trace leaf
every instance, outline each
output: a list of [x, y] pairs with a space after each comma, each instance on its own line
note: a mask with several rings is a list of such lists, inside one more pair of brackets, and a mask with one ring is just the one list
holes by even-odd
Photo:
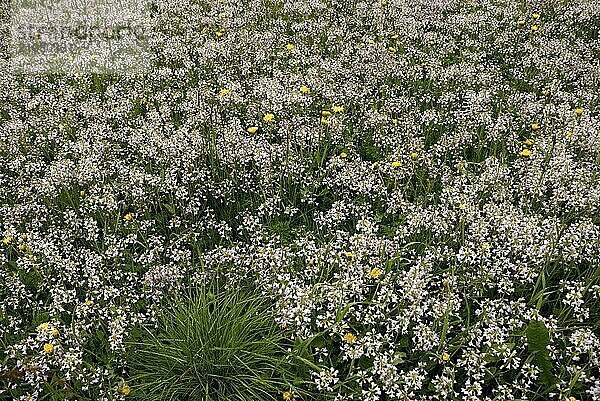
[[533, 360], [535, 364], [541, 371], [541, 379], [546, 385], [551, 386], [556, 383], [556, 377], [552, 374], [553, 366], [547, 347], [550, 343], [549, 333], [542, 321], [531, 321], [526, 330], [528, 349], [534, 358]]

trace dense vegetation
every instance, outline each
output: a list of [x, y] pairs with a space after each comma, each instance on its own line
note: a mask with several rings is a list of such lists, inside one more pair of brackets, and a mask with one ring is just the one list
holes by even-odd
[[[148, 9], [146, 57], [122, 70], [92, 68], [71, 55], [50, 68], [3, 44], [0, 72], [0, 400], [364, 400], [519, 400], [600, 401], [600, 3], [594, 0], [351, 0], [159, 0]], [[15, 23], [8, 5], [1, 10], [4, 36]]]

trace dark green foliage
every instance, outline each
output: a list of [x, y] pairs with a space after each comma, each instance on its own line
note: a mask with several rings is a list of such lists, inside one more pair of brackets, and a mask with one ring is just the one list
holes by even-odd
[[229, 400], [274, 400], [287, 388], [283, 379], [286, 370], [291, 369], [284, 348], [285, 342], [283, 333], [274, 320], [267, 300], [246, 290], [236, 289], [213, 293], [206, 288], [190, 290], [186, 296], [164, 305], [163, 311], [158, 318], [158, 329], [146, 325], [137, 332], [129, 343], [127, 358], [131, 369], [132, 395], [135, 399], [152, 400], [201, 400], [206, 401]]
[[527, 327], [526, 331], [528, 347], [529, 352], [535, 356], [533, 360], [536, 365], [541, 371], [541, 378], [545, 385], [551, 386], [557, 381], [552, 372], [553, 366], [547, 347], [550, 343], [549, 333], [543, 322], [539, 321], [531, 321]]

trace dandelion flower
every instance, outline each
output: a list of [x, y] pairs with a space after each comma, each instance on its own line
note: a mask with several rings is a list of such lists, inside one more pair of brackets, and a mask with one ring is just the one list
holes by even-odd
[[51, 333], [53, 337], [58, 337], [59, 333], [59, 330], [55, 328], [54, 328]]
[[224, 88], [220, 90], [219, 95], [220, 96], [222, 97], [223, 96], [227, 95], [230, 91], [229, 89]]
[[444, 362], [446, 362], [450, 360], [450, 356], [447, 352], [443, 352], [445, 353], [442, 353], [441, 358]]
[[223, 34], [223, 32], [219, 30], [215, 32], [215, 34], [217, 37], [221, 37]]
[[342, 158], [346, 158], [348, 156], [347, 153], [343, 152], [340, 154], [341, 159]]
[[536, 123], [532, 123], [531, 125], [531, 129], [535, 131], [539, 129], [540, 129], [540, 125]]
[[523, 149], [520, 153], [521, 156], [526, 157], [530, 157], [532, 153], [529, 149]]
[[336, 105], [332, 106], [332, 108], [333, 112], [337, 113], [342, 112], [344, 111], [344, 107], [342, 106], [337, 106]]
[[43, 349], [46, 354], [50, 354], [53, 353], [54, 349], [54, 345], [51, 343], [46, 343], [43, 348]]
[[352, 259], [354, 255], [352, 254], [354, 253], [347, 251], [349, 252], [345, 252], [345, 254], [346, 258], [351, 259]]
[[12, 241], [12, 237], [10, 236], [6, 236], [8, 237], [4, 237], [2, 241], [4, 245], [9, 245]]
[[538, 30], [538, 26], [536, 25], [532, 25], [531, 27], [531, 31], [536, 31]]
[[410, 155], [410, 156], [413, 161], [418, 159], [418, 155], [419, 156], [417, 152], [412, 152]]
[[273, 121], [274, 117], [274, 115], [270, 113], [266, 114], [263, 118], [263, 122], [264, 121], [268, 123], [272, 121]]
[[584, 111], [583, 108], [576, 108], [575, 110], [575, 114], [578, 116], [581, 116], [582, 115]]
[[292, 395], [291, 391], [287, 391], [283, 392], [282, 396], [285, 401], [290, 401], [292, 399]]
[[310, 89], [307, 86], [303, 85], [300, 88], [300, 92], [304, 94], [305, 94], [309, 93]]
[[349, 344], [353, 344], [355, 342], [356, 338], [357, 337], [353, 334], [348, 332], [349, 333], [344, 334], [343, 338], [345, 342]]
[[331, 112], [327, 111], [328, 110], [323, 110], [321, 113], [321, 114], [323, 117], [327, 117], [331, 115]]
[[287, 50], [291, 51], [295, 49], [295, 46], [292, 44], [287, 44], [286, 47]]
[[397, 34], [395, 34], [390, 37], [393, 39], [398, 39], [399, 37], [399, 35]]
[[313, 266], [315, 263], [315, 262], [314, 258], [310, 258], [307, 262], [307, 263], [309, 266]]
[[533, 145], [534, 143], [535, 142], [531, 139], [527, 138], [524, 142], [525, 146], [528, 146], [529, 147]]
[[247, 131], [248, 132], [251, 134], [255, 134], [258, 130], [258, 127], [254, 126], [252, 126], [248, 128]]
[[402, 162], [398, 161], [394, 161], [391, 163], [391, 167], [395, 169], [400, 167], [402, 166]]
[[85, 191], [81, 190], [79, 193], [81, 197], [85, 196]]
[[124, 217], [125, 220], [129, 222], [131, 222], [133, 219], [133, 215], [131, 213], [127, 213]]
[[535, 13], [532, 15], [533, 19], [539, 19], [540, 15], [539, 13]]
[[131, 389], [129, 385], [125, 384], [124, 384], [121, 389], [121, 393], [126, 396], [130, 394], [131, 393]]
[[519, 21], [517, 22], [519, 26], [521, 26], [525, 25], [525, 23], [526, 21], [522, 19], [521, 20], [517, 20]]
[[330, 125], [329, 119], [328, 121], [325, 117], [322, 117], [321, 120], [321, 124], [329, 126], [327, 125]]
[[42, 332], [50, 328], [50, 324], [49, 322], [46, 322], [39, 324], [37, 327], [38, 332]]
[[381, 269], [377, 268], [372, 268], [369, 273], [369, 277], [376, 279], [376, 278], [380, 277], [382, 273]]

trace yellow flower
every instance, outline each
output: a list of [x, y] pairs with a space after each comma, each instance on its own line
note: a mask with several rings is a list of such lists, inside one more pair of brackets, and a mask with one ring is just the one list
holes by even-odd
[[531, 27], [531, 31], [536, 31], [538, 30], [538, 26], [536, 25], [532, 25]]
[[541, 14], [535, 13], [531, 16], [535, 19], [537, 19], [541, 16], [539, 15]]
[[583, 108], [576, 108], [575, 110], [575, 114], [578, 116], [581, 116], [582, 115], [584, 111]]
[[342, 158], [346, 158], [348, 156], [347, 153], [343, 152], [340, 154], [341, 159]]
[[93, 301], [88, 299], [88, 300], [85, 301], [85, 305], [87, 306], [91, 306], [93, 305]]
[[217, 37], [221, 37], [223, 34], [223, 32], [219, 30], [215, 32], [215, 34]]
[[46, 343], [43, 348], [44, 352], [47, 354], [51, 354], [54, 350], [54, 345], [51, 343]]
[[549, 90], [546, 89], [541, 91], [542, 95], [547, 96], [549, 94]]
[[223, 96], [227, 95], [230, 91], [229, 89], [224, 88], [220, 90], [219, 95], [220, 96], [222, 97]]
[[37, 326], [37, 328], [38, 332], [42, 332], [50, 328], [50, 323], [48, 322], [44, 322]]
[[419, 156], [417, 152], [412, 152], [410, 155], [411, 159], [413, 160], [417, 160], [418, 156]]
[[315, 260], [312, 258], [310, 258], [307, 263], [309, 266], [313, 266], [315, 264]]
[[524, 157], [528, 157], [531, 156], [532, 152], [528, 149], [523, 149], [520, 153], [520, 155]]
[[369, 275], [370, 277], [375, 279], [379, 277], [382, 273], [382, 271], [378, 268], [374, 268], [370, 270]]
[[398, 120], [397, 119], [393, 119], [390, 121], [394, 124], [397, 124], [398, 122]]
[[21, 251], [22, 252], [27, 250], [27, 246], [24, 244], [20, 244], [18, 247], [19, 251]]
[[287, 50], [291, 51], [295, 49], [295, 46], [292, 44], [287, 44], [286, 47]]
[[531, 139], [527, 138], [524, 142], [525, 146], [532, 146], [534, 143], [535, 142]]
[[447, 280], [443, 280], [442, 282], [442, 286], [444, 287], [448, 287], [449, 285], [449, 281]]
[[444, 362], [446, 362], [450, 360], [450, 356], [447, 352], [443, 352], [445, 353], [442, 353], [441, 358]]
[[569, 401], [580, 401], [575, 397], [571, 396], [569, 399]]
[[6, 236], [8, 237], [4, 237], [2, 241], [4, 245], [9, 245], [12, 241], [12, 237], [10, 236]]
[[402, 166], [402, 162], [398, 161], [395, 161], [391, 163], [392, 168], [398, 168]]
[[326, 110], [323, 110], [321, 113], [322, 116], [325, 117], [332, 115], [330, 114], [332, 113]]
[[129, 385], [125, 384], [124, 384], [121, 389], [121, 393], [126, 396], [130, 394], [131, 393], [131, 389]]
[[258, 131], [258, 127], [254, 126], [252, 126], [247, 129], [247, 130], [250, 134], [254, 134]]
[[344, 107], [343, 106], [339, 106], [333, 105], [332, 108], [333, 112], [337, 113], [342, 112], [344, 111]]
[[131, 221], [133, 220], [133, 215], [131, 213], [127, 213], [124, 217], [125, 220], [130, 222]]
[[532, 123], [531, 126], [532, 130], [535, 130], [533, 131], [540, 129], [540, 125], [536, 123]]
[[346, 343], [351, 344], [356, 340], [356, 336], [354, 334], [350, 333], [345, 333], [347, 334], [344, 334], [343, 338]]
[[569, 131], [564, 135], [566, 135], [568, 139], [574, 138], [572, 137], [574, 136], [573, 132]]
[[309, 93], [310, 89], [307, 86], [303, 85], [300, 88], [300, 92], [304, 94], [305, 94]]
[[79, 193], [81, 197], [85, 196], [85, 191], [81, 190]]
[[482, 247], [485, 251], [486, 250], [490, 248], [490, 244], [488, 242], [484, 242], [482, 245]]
[[345, 254], [346, 258], [351, 259], [354, 257], [353, 253], [348, 251], [349, 252], [345, 252]]
[[285, 401], [290, 401], [292, 399], [292, 395], [291, 391], [287, 391], [283, 392], [282, 396]]
[[525, 23], [526, 21], [522, 19], [521, 20], [517, 20], [519, 21], [517, 22], [519, 26], [521, 26], [525, 25]]
[[263, 121], [267, 122], [267, 123], [272, 121], [274, 119], [274, 115], [270, 113], [266, 114], [263, 118]]
[[399, 37], [399, 35], [397, 34], [395, 34], [390, 37], [393, 39], [398, 39]]
[[328, 121], [325, 117], [322, 117], [321, 120], [321, 124], [326, 125], [330, 125], [329, 119]]
[[387, 49], [391, 52], [395, 52], [396, 50], [396, 48], [394, 47], [390, 47]]

